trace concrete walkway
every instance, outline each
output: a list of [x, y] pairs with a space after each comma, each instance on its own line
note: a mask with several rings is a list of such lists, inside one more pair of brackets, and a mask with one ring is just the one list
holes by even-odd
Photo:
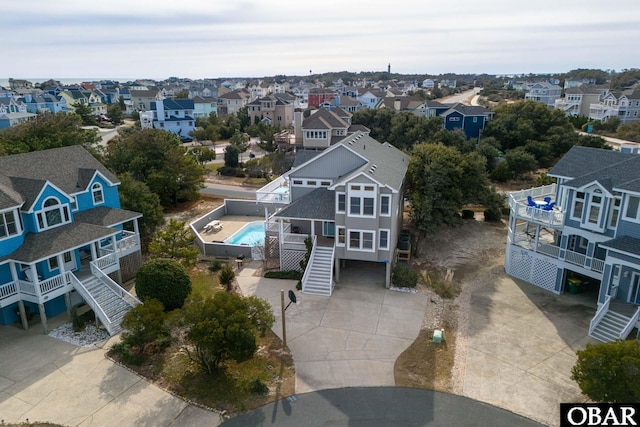
[[[216, 426], [222, 422], [218, 414], [192, 406], [103, 357], [106, 350], [97, 347], [81, 348], [44, 335], [40, 327], [33, 327], [27, 332], [15, 326], [0, 326], [0, 417], [4, 422], [47, 421], [72, 426], [102, 426], [106, 425], [129, 426]], [[66, 321], [66, 314], [49, 320], [52, 329]]]
[[286, 313], [287, 343], [293, 355], [296, 369], [296, 393], [344, 387], [369, 386], [395, 386], [393, 370], [396, 358], [417, 338], [427, 306], [427, 298], [423, 295], [391, 291], [384, 288], [384, 276], [371, 263], [368, 268], [353, 268], [345, 270], [331, 297], [305, 295], [295, 289], [296, 281], [268, 279], [254, 276], [255, 267], [244, 267], [237, 279], [244, 295], [255, 295], [265, 299], [273, 306], [277, 319], [273, 329], [282, 338], [280, 308], [280, 290], [294, 290], [300, 304], [290, 306]]
[[597, 296], [593, 293], [576, 295], [565, 294], [557, 295], [520, 281], [502, 275], [495, 282], [476, 291], [471, 296], [463, 392], [465, 396], [499, 406], [551, 426], [559, 424], [559, 404], [563, 402], [582, 402], [586, 399], [570, 376], [570, 372], [577, 359], [575, 350], [583, 349], [587, 342], [597, 342], [588, 337], [589, 323], [595, 312]]

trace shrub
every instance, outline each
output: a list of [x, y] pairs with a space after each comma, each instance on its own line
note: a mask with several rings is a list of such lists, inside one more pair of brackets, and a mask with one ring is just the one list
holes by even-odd
[[435, 293], [441, 297], [447, 299], [451, 299], [456, 297], [460, 292], [460, 287], [452, 281], [437, 277], [433, 277], [426, 272], [422, 274], [422, 278], [425, 284], [431, 288], [432, 288]]
[[221, 270], [223, 266], [223, 263], [219, 260], [215, 259], [211, 261], [208, 268], [211, 272], [217, 272]]
[[161, 302], [167, 312], [182, 307], [186, 298], [191, 291], [191, 283], [189, 275], [183, 266], [174, 260], [166, 259], [154, 259], [144, 263], [137, 272], [135, 289], [138, 296], [144, 302], [154, 298]]
[[221, 283], [228, 292], [232, 292], [232, 285], [235, 278], [235, 273], [230, 265], [226, 263], [221, 269], [219, 273], [219, 277], [220, 285]]
[[251, 392], [258, 395], [266, 395], [269, 391], [269, 389], [267, 385], [259, 378], [255, 378], [252, 382], [251, 380], [250, 388]]
[[221, 166], [218, 170], [219, 173], [224, 176], [230, 176], [235, 177], [240, 169], [236, 167], [225, 166]]
[[129, 348], [128, 345], [122, 342], [112, 345], [110, 352], [115, 355], [119, 357], [120, 360], [126, 364], [136, 365], [140, 365], [144, 362], [144, 358], [141, 353], [132, 353]]
[[125, 314], [122, 322], [122, 326], [125, 330], [122, 336], [122, 342], [129, 346], [137, 348], [138, 352], [142, 352], [149, 343], [165, 338], [169, 336], [169, 331], [166, 325], [167, 315], [161, 302], [154, 298], [146, 300], [146, 302], [135, 307]]
[[289, 270], [287, 271], [269, 271], [264, 274], [264, 278], [280, 279], [301, 280], [303, 275], [300, 271], [294, 270]]
[[71, 311], [72, 317], [72, 326], [74, 331], [77, 332], [84, 330], [85, 326], [95, 318], [95, 314], [94, 314], [93, 310], [89, 310], [81, 315], [77, 315], [77, 307], [73, 307]]
[[462, 219], [473, 219], [475, 214], [474, 211], [465, 209], [466, 210], [462, 210]]
[[497, 222], [501, 220], [502, 216], [502, 212], [501, 208], [494, 206], [492, 207], [485, 209], [484, 213], [484, 217], [485, 221], [490, 222]]
[[392, 275], [392, 281], [394, 285], [400, 287], [415, 288], [417, 284], [419, 277], [418, 273], [410, 266], [405, 264], [398, 264], [394, 267]]

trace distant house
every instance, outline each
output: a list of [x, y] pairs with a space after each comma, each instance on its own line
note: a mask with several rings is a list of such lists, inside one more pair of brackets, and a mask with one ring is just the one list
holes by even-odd
[[459, 103], [452, 106], [440, 116], [443, 118], [443, 127], [449, 130], [455, 130], [459, 129], [463, 131], [468, 139], [478, 139], [482, 130], [487, 122], [493, 118], [493, 112], [483, 107], [477, 106], [467, 106]]
[[186, 136], [195, 129], [195, 120], [193, 116], [194, 108], [194, 101], [187, 99], [163, 99], [151, 102], [151, 110], [154, 114], [153, 121], [153, 127], [156, 129], [161, 129], [180, 136]]
[[282, 94], [275, 94], [262, 97], [255, 100], [247, 104], [247, 111], [250, 118], [250, 123], [253, 124], [261, 121], [267, 124], [284, 128], [292, 125], [293, 121], [294, 104], [293, 102], [295, 98], [286, 96]]
[[418, 116], [425, 116], [426, 112], [425, 102], [416, 96], [388, 96], [383, 98], [376, 108], [378, 109], [383, 108], [388, 108], [396, 112], [400, 112], [405, 111], [410, 112]]
[[424, 79], [422, 83], [422, 87], [425, 89], [433, 89], [435, 86], [435, 81], [431, 79]]
[[248, 104], [250, 97], [250, 92], [245, 88], [235, 90], [222, 94], [218, 98], [218, 104], [217, 109], [219, 117], [223, 117], [227, 115], [236, 113]]
[[120, 209], [118, 190], [119, 180], [82, 146], [75, 145], [66, 147], [9, 156], [0, 157], [0, 324], [10, 324], [18, 320], [27, 329], [31, 317], [38, 314], [44, 330], [48, 329], [47, 318], [66, 311], [70, 319], [72, 307], [85, 301], [111, 335], [120, 332], [120, 322], [128, 310], [139, 301], [116, 283], [133, 277], [141, 260], [138, 221], [142, 214]]
[[55, 114], [61, 112], [67, 112], [68, 110], [65, 98], [46, 93], [41, 94], [27, 94], [20, 100], [25, 103], [27, 110], [31, 113], [50, 112]]
[[531, 83], [526, 86], [525, 100], [529, 100], [543, 103], [550, 108], [554, 108], [556, 100], [561, 97], [562, 88], [556, 84], [552, 84], [548, 82], [544, 81], [543, 82]]
[[564, 89], [576, 88], [585, 85], [590, 85], [592, 86], [596, 84], [596, 79], [594, 78], [569, 78], [564, 80]]
[[425, 116], [428, 118], [436, 117], [441, 115], [448, 110], [452, 106], [449, 104], [443, 104], [439, 102], [435, 101], [426, 101], [424, 105], [425, 105]]
[[192, 98], [194, 105], [194, 110], [193, 115], [194, 119], [209, 117], [212, 112], [217, 114], [217, 98], [205, 98], [200, 96], [196, 96]]
[[605, 121], [611, 118], [618, 118], [621, 123], [628, 123], [636, 121], [640, 118], [640, 89], [621, 91], [623, 92], [613, 91], [609, 91], [603, 96], [599, 102], [590, 104], [589, 111], [589, 118], [593, 120]]
[[0, 100], [0, 130], [21, 124], [37, 116], [37, 114], [28, 112], [26, 104], [13, 98], [8, 98], [2, 97]]
[[591, 104], [598, 103], [608, 91], [607, 87], [601, 86], [582, 85], [578, 86], [573, 86], [565, 90], [565, 96], [556, 100], [555, 103], [555, 109], [564, 110], [568, 116], [581, 116], [588, 117], [590, 113], [590, 108]]
[[131, 100], [133, 107], [136, 111], [151, 111], [151, 103], [156, 101], [162, 99], [162, 95], [160, 89], [144, 90], [139, 90], [131, 89], [129, 92], [129, 96]]
[[323, 88], [313, 88], [309, 89], [307, 98], [308, 100], [308, 107], [319, 107], [320, 104], [335, 97], [336, 96], [336, 92], [332, 90]]
[[457, 86], [457, 80], [451, 79], [444, 79], [439, 81], [438, 86], [440, 89], [445, 88], [454, 88], [454, 90]]
[[365, 107], [363, 103], [357, 99], [350, 96], [337, 96], [332, 99], [324, 101], [319, 107], [331, 110], [335, 108], [339, 108], [347, 112], [353, 113]]
[[357, 99], [361, 102], [364, 107], [370, 109], [375, 109], [380, 102], [386, 95], [385, 90], [377, 88], [367, 88], [365, 89], [360, 89]]

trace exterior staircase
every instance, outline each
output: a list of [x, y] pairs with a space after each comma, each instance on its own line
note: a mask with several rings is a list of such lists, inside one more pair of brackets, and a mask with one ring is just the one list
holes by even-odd
[[611, 342], [617, 339], [626, 339], [629, 334], [638, 320], [638, 306], [615, 301], [611, 303], [606, 312], [589, 335], [596, 340], [603, 342]]
[[306, 294], [310, 294], [328, 296], [330, 297], [334, 286], [333, 275], [334, 247], [328, 247], [315, 245], [310, 257], [308, 265], [302, 280], [302, 292]]

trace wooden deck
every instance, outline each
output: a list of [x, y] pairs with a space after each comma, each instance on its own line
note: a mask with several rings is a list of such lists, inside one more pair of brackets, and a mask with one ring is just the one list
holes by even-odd
[[609, 306], [609, 310], [614, 312], [625, 316], [631, 318], [635, 313], [638, 307], [638, 305], [621, 301], [617, 299], [612, 299]]

